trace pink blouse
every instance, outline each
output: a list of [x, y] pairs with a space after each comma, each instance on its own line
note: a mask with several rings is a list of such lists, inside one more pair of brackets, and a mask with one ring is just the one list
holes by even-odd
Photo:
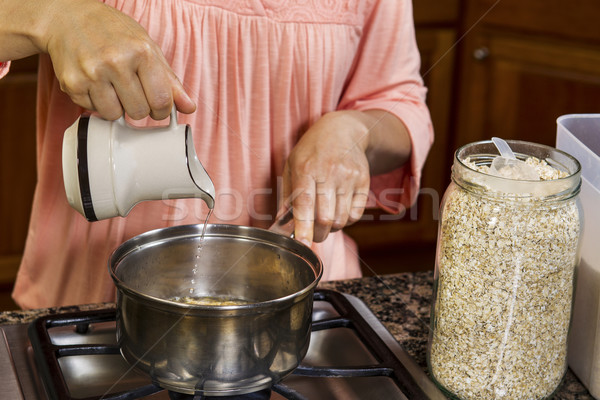
[[[299, 2], [277, 0], [105, 0], [109, 4], [136, 19], [160, 46], [173, 69], [199, 107], [193, 115], [179, 114], [179, 122], [192, 126], [197, 154], [215, 184], [217, 205], [209, 222], [268, 227], [276, 210], [276, 199], [286, 158], [304, 131], [326, 112], [343, 109], [385, 109], [397, 115], [408, 128], [412, 141], [412, 156], [409, 164], [391, 173], [372, 177], [370, 204], [396, 213], [413, 202], [417, 194], [421, 169], [433, 138], [429, 114], [424, 102], [426, 90], [419, 74], [420, 59], [415, 42], [410, 0], [348, 1], [315, 0]], [[83, 112], [60, 89], [48, 57], [41, 55], [39, 68], [37, 146], [38, 179], [26, 245], [13, 296], [20, 306], [27, 308], [114, 301], [115, 290], [107, 270], [107, 261], [112, 251], [127, 239], [149, 230], [173, 225], [203, 223], [208, 211], [204, 203], [197, 200], [149, 201], [135, 206], [128, 217], [90, 223], [68, 206], [62, 180], [61, 152], [63, 132]], [[361, 276], [355, 243], [340, 231], [312, 246], [324, 263], [324, 280]], [[0, 76], [6, 73], [8, 66], [0, 63]], [[144, 124], [165, 124], [147, 119]]]

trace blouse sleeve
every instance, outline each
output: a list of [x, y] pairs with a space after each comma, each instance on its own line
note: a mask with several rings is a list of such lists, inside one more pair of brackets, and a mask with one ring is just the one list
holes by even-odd
[[415, 201], [419, 190], [422, 169], [428, 152], [433, 142], [433, 129], [428, 109], [425, 103], [426, 92], [420, 72], [420, 56], [416, 43], [412, 11], [412, 4], [410, 0], [379, 0], [367, 18], [356, 59], [338, 108], [358, 110], [381, 109], [391, 112], [401, 120], [408, 130], [412, 146], [410, 161], [403, 166], [389, 173], [371, 177], [371, 190], [368, 207], [378, 206], [391, 213], [401, 213]]
[[10, 67], [10, 62], [8, 61], [4, 62], [0, 62], [0, 79], [4, 77], [8, 72]]

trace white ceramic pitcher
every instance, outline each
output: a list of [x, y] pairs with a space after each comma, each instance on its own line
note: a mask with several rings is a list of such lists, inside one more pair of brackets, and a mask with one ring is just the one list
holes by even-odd
[[64, 185], [69, 204], [91, 222], [119, 216], [126, 216], [134, 206], [141, 201], [182, 198], [202, 198], [211, 210], [214, 206], [215, 191], [213, 183], [198, 159], [194, 147], [190, 125], [178, 125], [176, 109], [172, 110], [169, 126], [145, 128], [137, 128], [128, 124], [123, 117], [115, 121], [108, 121], [95, 116], [82, 115], [65, 131], [62, 156]]

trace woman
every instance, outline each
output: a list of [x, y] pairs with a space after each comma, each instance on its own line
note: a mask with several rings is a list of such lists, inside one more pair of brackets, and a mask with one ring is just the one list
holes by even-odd
[[24, 309], [114, 300], [114, 289], [106, 270], [107, 257], [122, 241], [148, 230], [173, 225], [204, 222], [208, 210], [197, 200], [170, 200], [141, 203], [127, 217], [89, 223], [67, 205], [62, 183], [61, 160], [62, 133], [83, 111], [90, 110], [109, 120], [125, 114], [138, 125], [161, 125], [174, 105], [180, 113], [179, 122], [192, 126], [197, 154], [214, 182], [217, 191], [215, 210], [210, 222], [269, 227], [277, 210], [293, 206], [296, 238], [313, 248], [324, 261], [324, 280], [360, 276], [356, 246], [340, 229], [358, 220], [367, 206], [377, 205], [395, 213], [410, 205], [416, 196], [422, 166], [433, 137], [419, 65], [410, 0], [391, 0], [286, 2], [279, 0], [105, 0], [57, 0], [50, 2], [4, 0], [0, 12], [0, 77], [8, 72], [9, 61], [40, 52], [37, 141], [38, 177], [26, 247], [12, 297]]

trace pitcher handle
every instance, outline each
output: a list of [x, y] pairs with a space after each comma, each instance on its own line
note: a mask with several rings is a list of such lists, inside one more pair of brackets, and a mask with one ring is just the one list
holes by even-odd
[[[173, 130], [177, 129], [178, 125], [177, 116], [177, 111], [175, 105], [173, 105], [172, 110], [170, 115], [169, 130]], [[125, 113], [123, 113], [117, 120], [116, 122], [125, 127], [129, 125], [125, 119]]]
[[173, 105], [172, 110], [170, 115], [170, 119], [169, 128], [172, 130], [177, 129], [178, 125], [177, 116], [177, 111], [175, 105]]

